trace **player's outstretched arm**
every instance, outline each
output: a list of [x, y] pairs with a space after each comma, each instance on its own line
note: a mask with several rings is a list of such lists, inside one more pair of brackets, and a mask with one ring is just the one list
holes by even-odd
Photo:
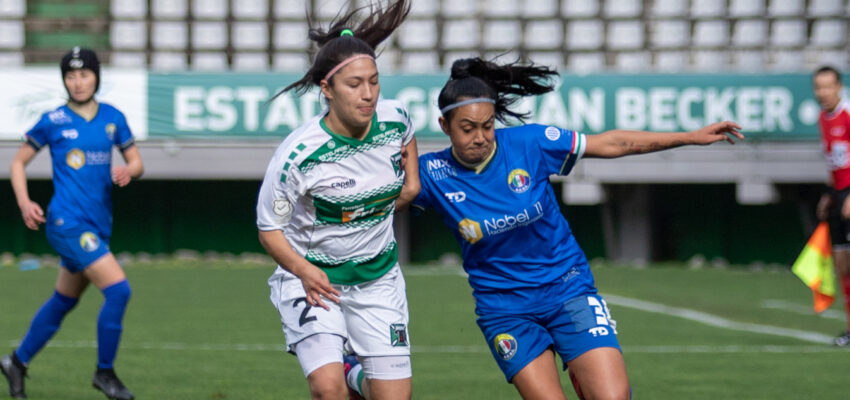
[[42, 208], [35, 202], [31, 200], [28, 193], [27, 180], [25, 168], [37, 153], [35, 149], [28, 144], [24, 143], [20, 147], [18, 151], [14, 157], [10, 166], [10, 175], [14, 193], [25, 224], [29, 229], [38, 230], [38, 225], [46, 221]]
[[613, 130], [596, 135], [588, 135], [584, 157], [607, 158], [614, 158], [634, 154], [641, 154], [664, 150], [685, 145], [706, 145], [721, 141], [725, 141], [734, 144], [733, 137], [743, 141], [744, 137], [739, 131], [741, 127], [733, 122], [726, 121], [712, 124], [691, 132], [680, 132], [662, 133], [641, 131]]
[[402, 150], [402, 159], [401, 164], [402, 168], [405, 172], [405, 178], [401, 193], [396, 201], [396, 211], [402, 211], [406, 210], [419, 193], [421, 189], [421, 183], [419, 177], [418, 150], [415, 137]]
[[310, 305], [330, 309], [322, 300], [323, 297], [339, 304], [339, 292], [332, 287], [325, 272], [308, 261], [297, 253], [292, 248], [281, 230], [263, 231], [259, 230], [259, 241], [269, 254], [280, 266], [298, 277], [301, 281], [305, 291], [307, 300]]

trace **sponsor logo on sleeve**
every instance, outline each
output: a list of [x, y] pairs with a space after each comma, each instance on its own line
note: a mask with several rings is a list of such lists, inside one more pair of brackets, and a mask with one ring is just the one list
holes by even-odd
[[276, 199], [273, 203], [273, 212], [277, 215], [282, 217], [286, 217], [290, 215], [292, 210], [291, 205], [288, 200], [284, 199]]
[[348, 189], [352, 188], [356, 186], [356, 182], [355, 179], [351, 178], [350, 179], [331, 183], [331, 187], [335, 189], [342, 189], [340, 190]]
[[545, 129], [544, 133], [547, 139], [551, 141], [557, 141], [560, 137], [561, 134], [560, 129], [550, 126]]

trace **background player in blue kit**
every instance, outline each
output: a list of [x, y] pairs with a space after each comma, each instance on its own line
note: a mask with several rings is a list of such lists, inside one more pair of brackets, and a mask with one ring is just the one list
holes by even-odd
[[442, 130], [450, 137], [451, 148], [420, 156], [421, 192], [411, 205], [415, 208], [435, 207], [462, 247], [463, 264], [475, 297], [478, 323], [500, 368], [509, 382], [513, 383], [523, 398], [564, 399], [554, 355], [557, 351], [569, 371], [580, 399], [628, 399], [631, 395], [625, 365], [616, 336], [616, 326], [603, 299], [599, 296], [585, 256], [562, 215], [548, 177], [552, 174], [567, 175], [582, 156], [606, 158], [657, 151], [689, 144], [705, 145], [724, 140], [734, 143], [730, 135], [742, 139], [738, 125], [730, 122], [716, 123], [691, 132], [663, 133], [615, 130], [592, 136], [551, 126], [531, 125], [495, 129], [495, 121], [505, 122], [526, 117], [508, 108], [522, 96], [542, 94], [553, 90], [552, 78], [558, 73], [540, 66], [501, 65], [475, 58], [455, 61], [450, 78], [437, 99], [442, 115], [439, 120]]
[[[72, 310], [90, 282], [101, 290], [105, 298], [97, 323], [98, 359], [92, 385], [114, 399], [133, 399], [132, 395], [115, 374], [113, 367], [121, 335], [123, 317], [131, 292], [124, 272], [108, 248], [112, 227], [112, 185], [125, 186], [143, 173], [143, 164], [124, 115], [112, 106], [97, 102], [93, 97], [100, 85], [99, 62], [94, 51], [77, 47], [63, 57], [60, 65], [65, 88], [69, 97], [67, 104], [45, 114], [25, 136], [26, 142], [20, 147], [11, 164], [11, 181], [24, 222], [29, 229], [37, 230], [39, 224], [45, 223], [48, 241], [62, 258], [54, 293], [35, 315], [29, 330], [18, 348], [0, 361], [0, 368], [8, 381], [12, 398], [25, 398], [24, 381], [29, 362], [43, 348], [59, 327], [65, 315]], [[54, 193], [45, 216], [41, 207], [29, 198], [25, 168], [41, 148], [49, 145], [53, 168]], [[126, 165], [111, 167], [113, 145], [121, 150]]]

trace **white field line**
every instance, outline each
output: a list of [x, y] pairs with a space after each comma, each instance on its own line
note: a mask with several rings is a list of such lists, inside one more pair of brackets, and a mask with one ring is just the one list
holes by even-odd
[[809, 342], [823, 344], [832, 344], [832, 337], [816, 332], [799, 330], [751, 323], [743, 323], [730, 320], [710, 314], [690, 309], [669, 306], [661, 304], [613, 295], [602, 295], [607, 303], [636, 309], [648, 312], [658, 313], [682, 318], [717, 327], [733, 330], [787, 337]]
[[[732, 345], [658, 345], [654, 346], [624, 346], [624, 353], [682, 354], [691, 353], [708, 353], [712, 354], [727, 353], [822, 353], [844, 351], [846, 350], [828, 346], [797, 345], [786, 345], [782, 346], [770, 345], [761, 346], [757, 345], [748, 346]], [[193, 343], [163, 342], [161, 343], [122, 343], [121, 348], [125, 350], [197, 351], [259, 352], [278, 351], [282, 352], [286, 350], [286, 346], [282, 344], [211, 344]], [[427, 346], [413, 344], [412, 353], [429, 354], [485, 354], [490, 352], [484, 345], [461, 345]], [[73, 349], [97, 349], [96, 341], [70, 341], [56, 340], [49, 343], [47, 347]], [[8, 345], [12, 347], [19, 345], [19, 340], [8, 341]]]
[[846, 314], [840, 311], [828, 309], [819, 314], [815, 314], [811, 306], [805, 306], [783, 300], [775, 299], [769, 299], [763, 301], [761, 304], [762, 308], [781, 310], [802, 315], [817, 316], [822, 318], [833, 319], [844, 321], [846, 317]]

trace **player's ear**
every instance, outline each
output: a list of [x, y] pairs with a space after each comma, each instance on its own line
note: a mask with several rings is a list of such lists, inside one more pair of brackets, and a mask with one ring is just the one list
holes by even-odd
[[334, 99], [331, 93], [331, 89], [330, 85], [327, 80], [321, 80], [319, 84], [320, 89], [322, 93], [326, 99], [330, 100]]
[[450, 136], [449, 122], [444, 116], [440, 116], [438, 119], [441, 129], [446, 135]]

